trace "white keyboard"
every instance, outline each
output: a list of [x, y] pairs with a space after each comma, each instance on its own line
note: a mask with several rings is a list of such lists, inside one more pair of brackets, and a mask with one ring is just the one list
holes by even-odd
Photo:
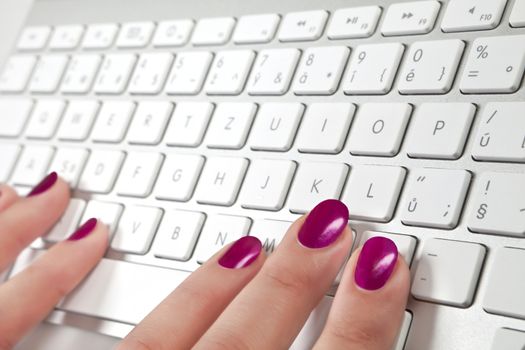
[[[158, 8], [145, 1], [137, 8], [121, 14], [119, 1], [92, 4], [79, 2], [57, 14], [52, 2], [41, 2], [33, 10], [13, 52], [0, 73], [0, 182], [8, 182], [24, 193], [50, 171], [57, 171], [75, 191], [64, 217], [49, 234], [26, 251], [14, 267], [15, 272], [73, 230], [84, 218], [99, 217], [111, 227], [112, 239], [107, 255], [81, 287], [63, 301], [48, 320], [122, 337], [189, 274], [220, 247], [244, 235], [258, 236], [271, 254], [290, 222], [325, 198], [338, 198], [347, 203], [356, 237], [354, 249], [371, 236], [383, 235], [393, 239], [412, 270], [411, 293], [404, 324], [395, 348], [411, 350], [474, 349], [479, 350], [522, 349], [525, 345], [525, 102], [525, 0], [428, 0], [411, 2], [321, 1], [260, 2], [247, 14], [250, 4], [235, 6], [235, 1], [209, 2], [208, 10], [185, 2], [159, 3]], [[292, 348], [308, 350], [320, 329], [309, 322]], [[104, 16], [86, 9], [90, 6], [104, 8]], [[329, 294], [319, 308], [328, 308], [332, 300]]]

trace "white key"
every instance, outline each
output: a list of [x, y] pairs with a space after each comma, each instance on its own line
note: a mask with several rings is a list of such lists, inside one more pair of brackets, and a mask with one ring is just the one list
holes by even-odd
[[75, 141], [81, 141], [86, 139], [91, 129], [100, 106], [97, 101], [83, 100], [74, 100], [69, 102], [67, 107], [61, 124], [57, 134], [58, 138], [62, 140]]
[[194, 25], [193, 21], [188, 19], [184, 20], [165, 21], [159, 22], [153, 39], [153, 46], [158, 47], [174, 47], [181, 46], [187, 43]]
[[105, 56], [104, 61], [97, 76], [93, 90], [96, 94], [120, 94], [125, 90], [131, 75], [134, 66], [137, 60], [136, 56], [132, 54], [109, 54]]
[[476, 109], [475, 105], [468, 103], [422, 103], [415, 111], [406, 145], [407, 154], [411, 157], [418, 158], [441, 159], [458, 159], [463, 153], [467, 137], [469, 133]]
[[94, 200], [90, 200], [87, 205], [81, 220], [81, 223], [85, 222], [91, 218], [95, 218], [99, 220], [109, 228], [110, 238], [114, 233], [118, 225], [118, 222], [122, 213], [123, 208], [121, 204], [109, 202], [98, 201]]
[[119, 29], [118, 25], [109, 23], [110, 24], [93, 24], [88, 26], [81, 46], [85, 49], [106, 49], [112, 46], [116, 36]]
[[327, 35], [329, 39], [340, 39], [363, 38], [371, 36], [375, 31], [381, 12], [381, 8], [378, 6], [364, 6], [361, 7], [338, 9], [334, 13], [327, 31]]
[[0, 99], [0, 136], [5, 137], [16, 137], [20, 135], [25, 125], [33, 106], [33, 102], [28, 99]]
[[142, 144], [151, 145], [158, 144], [161, 140], [167, 125], [168, 121], [173, 109], [173, 105], [171, 102], [161, 101], [144, 101], [139, 103], [132, 120], [127, 139], [130, 144]]
[[212, 60], [213, 56], [210, 52], [201, 51], [199, 52], [184, 52], [178, 53], [166, 84], [166, 93], [177, 95], [175, 94], [190, 95], [197, 94], [202, 88], [207, 73]]
[[224, 246], [248, 234], [251, 223], [249, 218], [237, 216], [217, 215], [212, 215], [208, 217], [199, 239], [195, 253], [195, 257], [199, 263], [204, 263], [214, 254]]
[[261, 50], [253, 67], [250, 79], [247, 85], [247, 90], [250, 95], [281, 95], [287, 92], [293, 75], [295, 71], [300, 54], [299, 50], [291, 48], [273, 49]]
[[153, 34], [156, 25], [152, 22], [129, 22], [123, 24], [119, 34], [116, 41], [116, 46], [120, 48], [135, 48], [144, 47], [148, 45]]
[[132, 94], [156, 94], [160, 92], [163, 87], [173, 59], [173, 55], [169, 53], [145, 53], [141, 54], [130, 82], [129, 91]]
[[288, 151], [291, 147], [304, 111], [304, 105], [300, 103], [273, 103], [271, 102], [262, 104], [255, 121], [251, 134], [250, 145], [251, 149], [257, 150], [278, 151]]
[[95, 150], [91, 152], [89, 159], [80, 179], [78, 188], [82, 191], [100, 193], [106, 193], [110, 192], [116, 179], [124, 158], [124, 153], [119, 151], [113, 151]]
[[26, 129], [26, 137], [31, 138], [44, 139], [48, 139], [52, 137], [56, 131], [66, 105], [64, 101], [56, 99], [43, 99], [37, 101], [35, 106], [31, 114], [30, 120]]
[[406, 170], [401, 167], [369, 165], [354, 165], [341, 200], [351, 209], [350, 215], [350, 219], [357, 220], [365, 220], [383, 222], [387, 222], [392, 219], [405, 178], [406, 174]]
[[50, 167], [50, 171], [56, 171], [60, 177], [66, 181], [71, 188], [76, 188], [81, 173], [88, 157], [88, 150], [77, 148], [61, 148], [58, 149]]
[[321, 201], [328, 199], [339, 199], [341, 192], [349, 170], [346, 164], [318, 162], [301, 162], [299, 166], [289, 197], [288, 204], [290, 211], [294, 213], [305, 213], [310, 210]]
[[283, 206], [296, 168], [296, 162], [285, 160], [276, 160], [258, 159], [253, 160], [247, 175], [240, 198], [241, 205], [245, 208], [258, 209], [276, 211], [280, 210]]
[[465, 45], [463, 41], [456, 39], [446, 40], [418, 42], [412, 44], [405, 60], [404, 68], [401, 72], [398, 87], [399, 92], [403, 94], [442, 94], [450, 91]]
[[0, 183], [7, 181], [12, 171], [14, 166], [16, 163], [21, 149], [20, 146], [12, 144], [0, 144], [0, 159], [2, 159], [2, 165], [0, 168]]
[[386, 13], [381, 30], [382, 34], [386, 36], [399, 35], [424, 34], [429, 32], [434, 28], [434, 24], [440, 8], [440, 2], [433, 0], [426, 0], [428, 1], [407, 2], [397, 3], [390, 5]]
[[516, 0], [510, 16], [510, 22], [511, 26], [516, 27], [525, 27], [525, 1], [523, 0]]
[[34, 186], [40, 182], [47, 173], [48, 167], [52, 158], [54, 153], [54, 148], [47, 146], [25, 146], [19, 158], [11, 180], [16, 185]]
[[391, 87], [404, 51], [404, 45], [397, 43], [380, 44], [360, 45], [353, 52], [349, 65], [348, 71], [343, 82], [343, 89], [346, 94], [385, 94], [389, 92]]
[[197, 202], [204, 204], [209, 204], [231, 206], [235, 201], [248, 166], [248, 160], [241, 158], [217, 157], [210, 157], [207, 161], [199, 181], [196, 194]]
[[0, 77], [0, 92], [22, 92], [26, 87], [37, 60], [36, 56], [22, 55], [17, 55], [9, 58], [5, 64], [4, 69]]
[[55, 27], [49, 44], [49, 48], [53, 50], [67, 50], [76, 48], [79, 44], [85, 28], [81, 25], [64, 25], [62, 26], [57, 26]]
[[308, 106], [298, 136], [296, 145], [300, 152], [311, 153], [339, 153], [343, 148], [354, 113], [355, 109], [355, 105], [348, 103], [313, 103]]
[[485, 247], [480, 244], [438, 239], [430, 239], [425, 242], [421, 256], [418, 261], [417, 268], [412, 285], [411, 292], [414, 297], [421, 300], [445, 304], [460, 307], [469, 307], [472, 303], [486, 251]]
[[476, 39], [472, 44], [468, 58], [460, 83], [460, 88], [463, 93], [512, 93], [519, 89], [525, 69], [525, 35], [516, 35], [512, 36], [490, 37]]
[[156, 191], [156, 198], [160, 199], [180, 201], [184, 202], [189, 200], [193, 193], [204, 163], [204, 158], [197, 155], [167, 154], [166, 158], [157, 182]]
[[[410, 176], [405, 189], [405, 200], [402, 204], [401, 211], [401, 219], [404, 224], [418, 226], [447, 229], [452, 229], [457, 226], [458, 221], [463, 208], [463, 204], [470, 184], [471, 175], [468, 171], [462, 170], [434, 169], [428, 168], [421, 168], [417, 169], [413, 169]], [[442, 190], [446, 188], [446, 192]]]
[[408, 235], [402, 234], [398, 234], [382, 232], [374, 231], [365, 231], [361, 236], [359, 247], [363, 246], [368, 239], [379, 236], [388, 238], [394, 242], [400, 255], [404, 258], [405, 262], [410, 266], [415, 251], [417, 240], [416, 238]]
[[233, 102], [229, 103], [219, 103], [211, 120], [206, 140], [207, 146], [210, 148], [239, 149], [243, 147], [254, 118], [256, 109], [256, 105], [252, 103], [242, 103]]
[[117, 230], [111, 243], [111, 248], [117, 251], [134, 254], [145, 254], [150, 248], [151, 242], [159, 224], [163, 212], [159, 208], [140, 206], [127, 206], [120, 220]]
[[273, 39], [280, 19], [279, 15], [275, 14], [264, 14], [262, 15], [252, 15], [242, 16], [239, 20], [237, 27], [233, 36], [234, 43], [239, 44], [268, 43]]
[[152, 250], [156, 257], [185, 261], [189, 260], [194, 249], [198, 237], [204, 222], [205, 218], [204, 213], [175, 210], [165, 213], [160, 227], [156, 235]]
[[473, 187], [471, 201], [471, 208], [467, 223], [468, 229], [474, 232], [492, 234], [507, 235], [521, 237], [525, 237], [525, 174], [513, 173], [482, 172], [476, 179], [475, 186]]
[[508, 102], [506, 103], [490, 103], [486, 104], [481, 115], [477, 133], [472, 150], [473, 157], [477, 160], [485, 161], [525, 162], [525, 119], [517, 117], [522, 113], [525, 103], [521, 102]]
[[38, 61], [29, 85], [29, 91], [37, 93], [52, 93], [56, 91], [61, 80], [69, 58], [65, 55], [43, 55]]
[[74, 55], [66, 71], [61, 87], [61, 91], [64, 93], [86, 93], [90, 90], [101, 62], [101, 58], [99, 55], [91, 54], [84, 54], [80, 55]]
[[399, 151], [411, 113], [412, 108], [411, 105], [403, 103], [365, 103], [359, 108], [350, 132], [349, 141], [349, 148], [351, 153], [355, 155], [366, 155], [391, 157], [396, 155]]
[[44, 48], [47, 43], [52, 30], [47, 26], [31, 26], [33, 27], [28, 27], [23, 30], [18, 40], [17, 47], [18, 50], [28, 51], [31, 50], [39, 50]]
[[206, 93], [210, 95], [236, 95], [243, 91], [246, 80], [256, 54], [250, 50], [236, 50], [234, 51], [226, 51], [218, 52], [211, 67], [205, 86]]
[[208, 102], [183, 102], [178, 103], [172, 116], [165, 138], [167, 144], [171, 146], [196, 147], [201, 143], [212, 113], [214, 106]]
[[316, 40], [320, 38], [324, 30], [328, 16], [327, 12], [323, 10], [313, 10], [315, 11], [295, 12], [286, 14], [283, 20], [278, 36], [279, 40], [283, 42], [294, 41], [305, 41]]
[[229, 40], [235, 24], [235, 19], [228, 17], [223, 17], [219, 18], [206, 18], [199, 20], [195, 28], [192, 38], [192, 44], [196, 46], [205, 45], [221, 45], [227, 43]]
[[156, 153], [146, 152], [129, 152], [120, 174], [116, 189], [118, 194], [124, 196], [142, 197], [143, 198], [148, 196], [151, 192], [163, 159], [162, 155]]
[[79, 226], [81, 217], [83, 213], [86, 203], [83, 199], [71, 198], [67, 207], [64, 213], [59, 220], [53, 227], [48, 234], [42, 237], [45, 241], [55, 243], [63, 240], [68, 238], [77, 228]]
[[521, 331], [503, 328], [499, 328], [496, 332], [492, 343], [491, 350], [507, 349], [508, 350], [522, 350], [525, 346], [525, 332]]
[[449, 32], [468, 31], [494, 29], [500, 22], [502, 14], [508, 0], [449, 0], [442, 22], [441, 27], [444, 32]]
[[267, 254], [273, 253], [273, 252], [277, 247], [286, 233], [292, 222], [286, 221], [282, 221], [263, 219], [258, 219], [260, 220], [255, 220], [250, 230], [250, 235], [258, 238], [262, 243], [263, 248]]
[[310, 48], [305, 51], [303, 55], [294, 81], [293, 88], [294, 93], [298, 95], [332, 95], [338, 88], [342, 73], [347, 61], [350, 50], [346, 47], [340, 46], [333, 47], [326, 47]]
[[102, 106], [99, 113], [92, 132], [92, 139], [96, 142], [117, 143], [122, 141], [127, 130], [133, 113], [135, 109], [135, 103], [128, 101], [105, 101]]
[[522, 270], [525, 263], [525, 250], [515, 247], [501, 247], [492, 252], [492, 265], [488, 273], [487, 289], [482, 303], [483, 307], [487, 312], [516, 318], [525, 319], [525, 300], [522, 295], [525, 291], [525, 281], [523, 278]]

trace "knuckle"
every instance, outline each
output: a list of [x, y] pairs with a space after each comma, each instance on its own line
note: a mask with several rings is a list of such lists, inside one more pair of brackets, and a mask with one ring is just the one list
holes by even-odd
[[372, 349], [376, 349], [377, 341], [381, 334], [375, 328], [365, 325], [354, 326], [356, 325], [349, 326], [344, 324], [338, 325], [331, 325], [328, 329], [328, 337], [337, 343], [344, 344], [356, 350]]
[[143, 339], [143, 338], [132, 335], [131, 335], [127, 337], [121, 342], [116, 350], [157, 350], [161, 348], [160, 346], [153, 344], [148, 340]]
[[254, 348], [248, 343], [245, 338], [237, 333], [224, 331], [219, 332], [214, 332], [208, 337], [203, 338], [199, 344], [199, 349], [220, 350], [241, 350], [250, 349]]
[[262, 276], [267, 280], [266, 283], [272, 290], [279, 290], [291, 294], [292, 296], [304, 294], [304, 291], [313, 285], [315, 279], [305, 270], [297, 269], [286, 266], [278, 266], [273, 264], [265, 267], [261, 272]]

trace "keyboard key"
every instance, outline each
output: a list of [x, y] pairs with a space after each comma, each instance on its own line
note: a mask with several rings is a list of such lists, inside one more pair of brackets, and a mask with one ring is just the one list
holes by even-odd
[[9, 58], [6, 63], [3, 71], [0, 77], [0, 92], [20, 92], [24, 91], [26, 87], [37, 60], [36, 56], [22, 55], [17, 55]]
[[160, 92], [163, 87], [173, 59], [173, 55], [169, 53], [145, 53], [141, 54], [130, 82], [129, 91], [132, 94], [156, 94]]
[[39, 183], [47, 174], [48, 167], [54, 154], [54, 148], [49, 146], [25, 146], [22, 151], [21, 155], [19, 156], [16, 168], [12, 176], [12, 182], [17, 185], [30, 186], [32, 187]]
[[270, 103], [262, 104], [252, 129], [250, 143], [251, 149], [255, 150], [278, 151], [288, 151], [291, 147], [304, 111], [304, 105], [300, 103]]
[[309, 211], [320, 202], [327, 199], [339, 199], [344, 184], [349, 170], [346, 164], [315, 162], [301, 162], [299, 166], [289, 197], [288, 204], [290, 211], [294, 213], [305, 213]]
[[467, 224], [469, 229], [474, 232], [492, 234], [505, 235], [521, 237], [525, 237], [525, 174], [519, 173], [510, 173], [482, 172], [476, 179], [476, 183], [473, 188], [471, 202], [471, 210]]
[[500, 22], [502, 14], [508, 0], [451, 0], [449, 2], [442, 21], [441, 27], [444, 32], [455, 32], [481, 30], [486, 30], [495, 28]]
[[118, 32], [119, 26], [115, 24], [93, 24], [88, 26], [85, 34], [83, 39], [82, 46], [85, 49], [106, 49], [112, 46]]
[[60, 177], [66, 181], [72, 189], [76, 188], [81, 173], [88, 157], [88, 151], [80, 148], [62, 148], [58, 149], [50, 167], [50, 171], [56, 171]]
[[366, 231], [361, 235], [361, 239], [359, 243], [359, 247], [363, 246], [367, 240], [373, 237], [379, 236], [388, 238], [394, 242], [397, 248], [399, 253], [404, 259], [409, 267], [412, 261], [416, 246], [417, 242], [416, 238], [408, 235], [402, 234], [381, 232], [375, 231]]
[[74, 100], [69, 102], [59, 129], [57, 135], [60, 140], [77, 141], [82, 141], [86, 139], [91, 129], [100, 106], [97, 101], [83, 100]]
[[429, 33], [433, 29], [440, 7], [440, 2], [433, 0], [427, 0], [429, 1], [407, 2], [397, 3], [390, 5], [386, 13], [384, 21], [380, 32], [385, 36], [421, 34]]
[[92, 218], [96, 218], [104, 224], [108, 226], [110, 237], [114, 234], [118, 224], [123, 208], [122, 204], [115, 203], [98, 201], [94, 200], [90, 200], [87, 204], [85, 211], [80, 222], [83, 223]]
[[313, 103], [309, 105], [304, 118], [299, 133], [297, 141], [297, 147], [300, 152], [311, 153], [330, 153], [335, 154], [340, 152], [344, 146], [350, 125], [352, 121], [355, 109], [355, 105], [350, 103]]
[[101, 58], [99, 55], [91, 54], [73, 55], [71, 62], [66, 71], [61, 88], [62, 93], [72, 93], [81, 94], [86, 93], [90, 90], [101, 62]]
[[53, 243], [59, 242], [66, 239], [76, 230], [80, 223], [80, 220], [86, 205], [86, 203], [84, 200], [76, 198], [71, 198], [67, 207], [64, 213], [59, 220], [53, 227], [48, 234], [42, 237], [45, 241]]
[[113, 187], [122, 163], [124, 159], [124, 153], [119, 151], [93, 150], [80, 179], [78, 188], [82, 191], [100, 193], [109, 193]]
[[250, 50], [237, 50], [235, 51], [226, 51], [218, 52], [211, 67], [205, 87], [205, 90], [208, 95], [236, 95], [242, 92], [244, 86], [255, 56], [254, 52]]
[[173, 21], [165, 21], [159, 22], [153, 39], [153, 46], [158, 47], [173, 47], [182, 46], [186, 44], [189, 39], [191, 32], [193, 28], [194, 24], [192, 20], [177, 20]]
[[170, 124], [165, 137], [166, 143], [170, 146], [195, 147], [201, 144], [203, 138], [209, 122], [214, 106], [212, 103], [206, 102], [183, 102], [178, 103], [172, 116]]
[[510, 23], [512, 27], [525, 27], [525, 1], [523, 0], [516, 0], [513, 7], [510, 17]]
[[122, 141], [127, 130], [133, 113], [135, 109], [135, 103], [128, 101], [105, 101], [102, 106], [99, 113], [92, 132], [92, 138], [94, 142], [117, 143]]
[[502, 349], [513, 350], [522, 350], [525, 346], [525, 332], [521, 331], [503, 328], [499, 328], [496, 332], [491, 348], [491, 350], [498, 350]]
[[392, 166], [362, 165], [357, 165], [353, 167], [351, 174], [341, 200], [351, 209], [350, 219], [384, 222], [388, 222], [392, 219], [405, 178], [406, 174], [405, 168]]
[[223, 17], [219, 18], [206, 18], [199, 20], [195, 28], [192, 39], [192, 44], [196, 46], [213, 45], [219, 45], [226, 44], [230, 39], [235, 23], [235, 19], [228, 17]]
[[66, 50], [75, 49], [79, 44], [85, 28], [81, 25], [64, 25], [55, 27], [48, 47], [52, 50]]
[[156, 191], [156, 198], [160, 199], [180, 201], [184, 202], [189, 200], [193, 193], [204, 163], [204, 158], [197, 155], [167, 154], [166, 158], [157, 182]]
[[32, 113], [25, 133], [27, 138], [46, 139], [50, 139], [56, 131], [61, 118], [66, 106], [64, 101], [57, 99], [43, 99], [37, 101]]
[[201, 52], [182, 52], [177, 54], [176, 58], [166, 85], [166, 93], [174, 95], [193, 95], [199, 93], [202, 88], [207, 73], [213, 57], [213, 55], [209, 52], [199, 51]]
[[255, 236], [262, 242], [263, 248], [267, 254], [271, 254], [277, 247], [293, 222], [263, 219], [259, 219], [254, 221], [250, 231], [250, 236]]
[[428, 168], [417, 168], [412, 170], [405, 191], [405, 200], [401, 208], [401, 220], [406, 225], [410, 225], [446, 229], [452, 229], [456, 227], [462, 210], [464, 201], [470, 184], [471, 176], [470, 172], [463, 170], [435, 169]]
[[336, 10], [333, 15], [327, 31], [328, 38], [333, 40], [338, 39], [346, 39], [370, 37], [374, 33], [381, 14], [381, 8], [378, 6], [364, 6], [362, 7], [348, 8]]
[[0, 99], [0, 137], [16, 137], [20, 135], [25, 125], [33, 106], [33, 102], [29, 99]]
[[354, 155], [363, 155], [391, 157], [396, 155], [399, 151], [412, 110], [412, 106], [404, 103], [365, 103], [360, 107], [355, 118], [349, 137], [349, 146], [350, 152]]
[[465, 308], [472, 304], [484, 258], [486, 253], [486, 248], [479, 244], [439, 239], [430, 239], [425, 242], [422, 254], [418, 262], [412, 285], [411, 293], [417, 299]]
[[242, 16], [239, 20], [237, 27], [233, 36], [234, 43], [239, 44], [243, 44], [266, 43], [271, 41], [275, 34], [280, 18], [278, 14], [265, 14], [261, 15], [252, 15]]
[[0, 144], [0, 159], [2, 159], [2, 165], [0, 168], [0, 183], [4, 182], [4, 183], [8, 180], [13, 168], [17, 161], [21, 148], [20, 146], [12, 144]]
[[439, 159], [449, 159], [451, 160], [460, 158], [463, 153], [465, 143], [469, 133], [476, 109], [475, 105], [468, 103], [422, 103], [415, 111], [406, 144], [407, 155], [414, 158]]
[[313, 10], [315, 11], [295, 12], [286, 14], [282, 22], [278, 37], [281, 42], [300, 41], [307, 41], [316, 40], [320, 38], [324, 30], [328, 16], [327, 12], [323, 10]]
[[124, 92], [130, 78], [133, 69], [137, 60], [136, 56], [132, 54], [109, 54], [105, 56], [104, 61], [99, 72], [93, 89], [96, 94], [119, 94]]
[[205, 215], [201, 213], [186, 211], [174, 210], [167, 213], [164, 217], [155, 239], [152, 250], [156, 257], [185, 261], [189, 260], [194, 250], [194, 247], [205, 220]]
[[150, 248], [151, 242], [159, 224], [163, 212], [159, 208], [140, 206], [129, 206], [126, 207], [118, 225], [118, 228], [111, 243], [111, 249], [125, 253], [138, 254], [145, 254]]
[[154, 145], [160, 143], [173, 109], [173, 105], [171, 102], [161, 101], [143, 101], [139, 103], [132, 120], [128, 133], [127, 139], [129, 143], [134, 144]]
[[148, 152], [129, 152], [123, 167], [120, 173], [119, 179], [116, 190], [118, 195], [127, 196], [140, 197], [145, 198], [150, 194], [159, 171], [163, 158], [160, 154]]
[[219, 103], [211, 120], [206, 140], [208, 148], [235, 149], [239, 149], [243, 147], [245, 143], [255, 115], [256, 107], [255, 103], [245, 103], [234, 102], [230, 103]]
[[46, 26], [31, 26], [33, 27], [28, 27], [23, 30], [18, 40], [17, 47], [18, 50], [26, 51], [39, 50], [43, 49], [46, 45], [50, 36], [52, 31], [50, 27]]
[[250, 168], [246, 177], [240, 199], [241, 206], [245, 208], [275, 211], [282, 209], [296, 168], [296, 162], [285, 160], [278, 160], [258, 159], [252, 161]]
[[130, 22], [128, 23], [124, 23], [117, 38], [116, 45], [119, 48], [139, 48], [147, 46], [149, 43], [153, 34], [156, 25], [152, 22]]
[[52, 93], [56, 91], [61, 80], [69, 59], [66, 55], [42, 55], [38, 61], [29, 85], [29, 91], [36, 93]]
[[293, 75], [295, 71], [300, 54], [299, 50], [291, 48], [273, 49], [261, 50], [253, 67], [251, 77], [247, 85], [247, 90], [250, 95], [282, 95], [287, 92]]
[[226, 206], [231, 206], [235, 201], [248, 166], [248, 160], [243, 158], [215, 157], [210, 157], [207, 161], [199, 181], [196, 194], [197, 202], [203, 204], [210, 204]]

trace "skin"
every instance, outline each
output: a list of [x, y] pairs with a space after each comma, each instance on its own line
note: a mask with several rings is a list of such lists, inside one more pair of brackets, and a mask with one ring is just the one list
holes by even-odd
[[[293, 341], [311, 312], [328, 290], [344, 262], [352, 244], [352, 235], [348, 228], [329, 246], [318, 249], [305, 248], [297, 239], [297, 234], [304, 221], [303, 216], [293, 223], [275, 252], [267, 258], [262, 254], [249, 266], [238, 269], [227, 269], [217, 263], [229, 246], [225, 247], [199, 268], [151, 312], [119, 345], [118, 350], [153, 349], [286, 349]], [[92, 233], [78, 241], [64, 241], [55, 245], [24, 270], [0, 286], [0, 350], [11, 349], [25, 334], [42, 321], [59, 301], [79, 284], [103, 256], [108, 244], [108, 228], [99, 222]], [[326, 325], [314, 348], [321, 349], [389, 350], [394, 343], [403, 318], [409, 287], [409, 270], [403, 259], [399, 257], [393, 272], [386, 284], [375, 292], [362, 289], [354, 283], [354, 270], [360, 250], [356, 250], [346, 264]], [[0, 185], [0, 272], [8, 267], [20, 252], [36, 238], [48, 231], [63, 213], [69, 200], [69, 191], [65, 182], [59, 179], [50, 189], [34, 197], [21, 198], [8, 186]]]

